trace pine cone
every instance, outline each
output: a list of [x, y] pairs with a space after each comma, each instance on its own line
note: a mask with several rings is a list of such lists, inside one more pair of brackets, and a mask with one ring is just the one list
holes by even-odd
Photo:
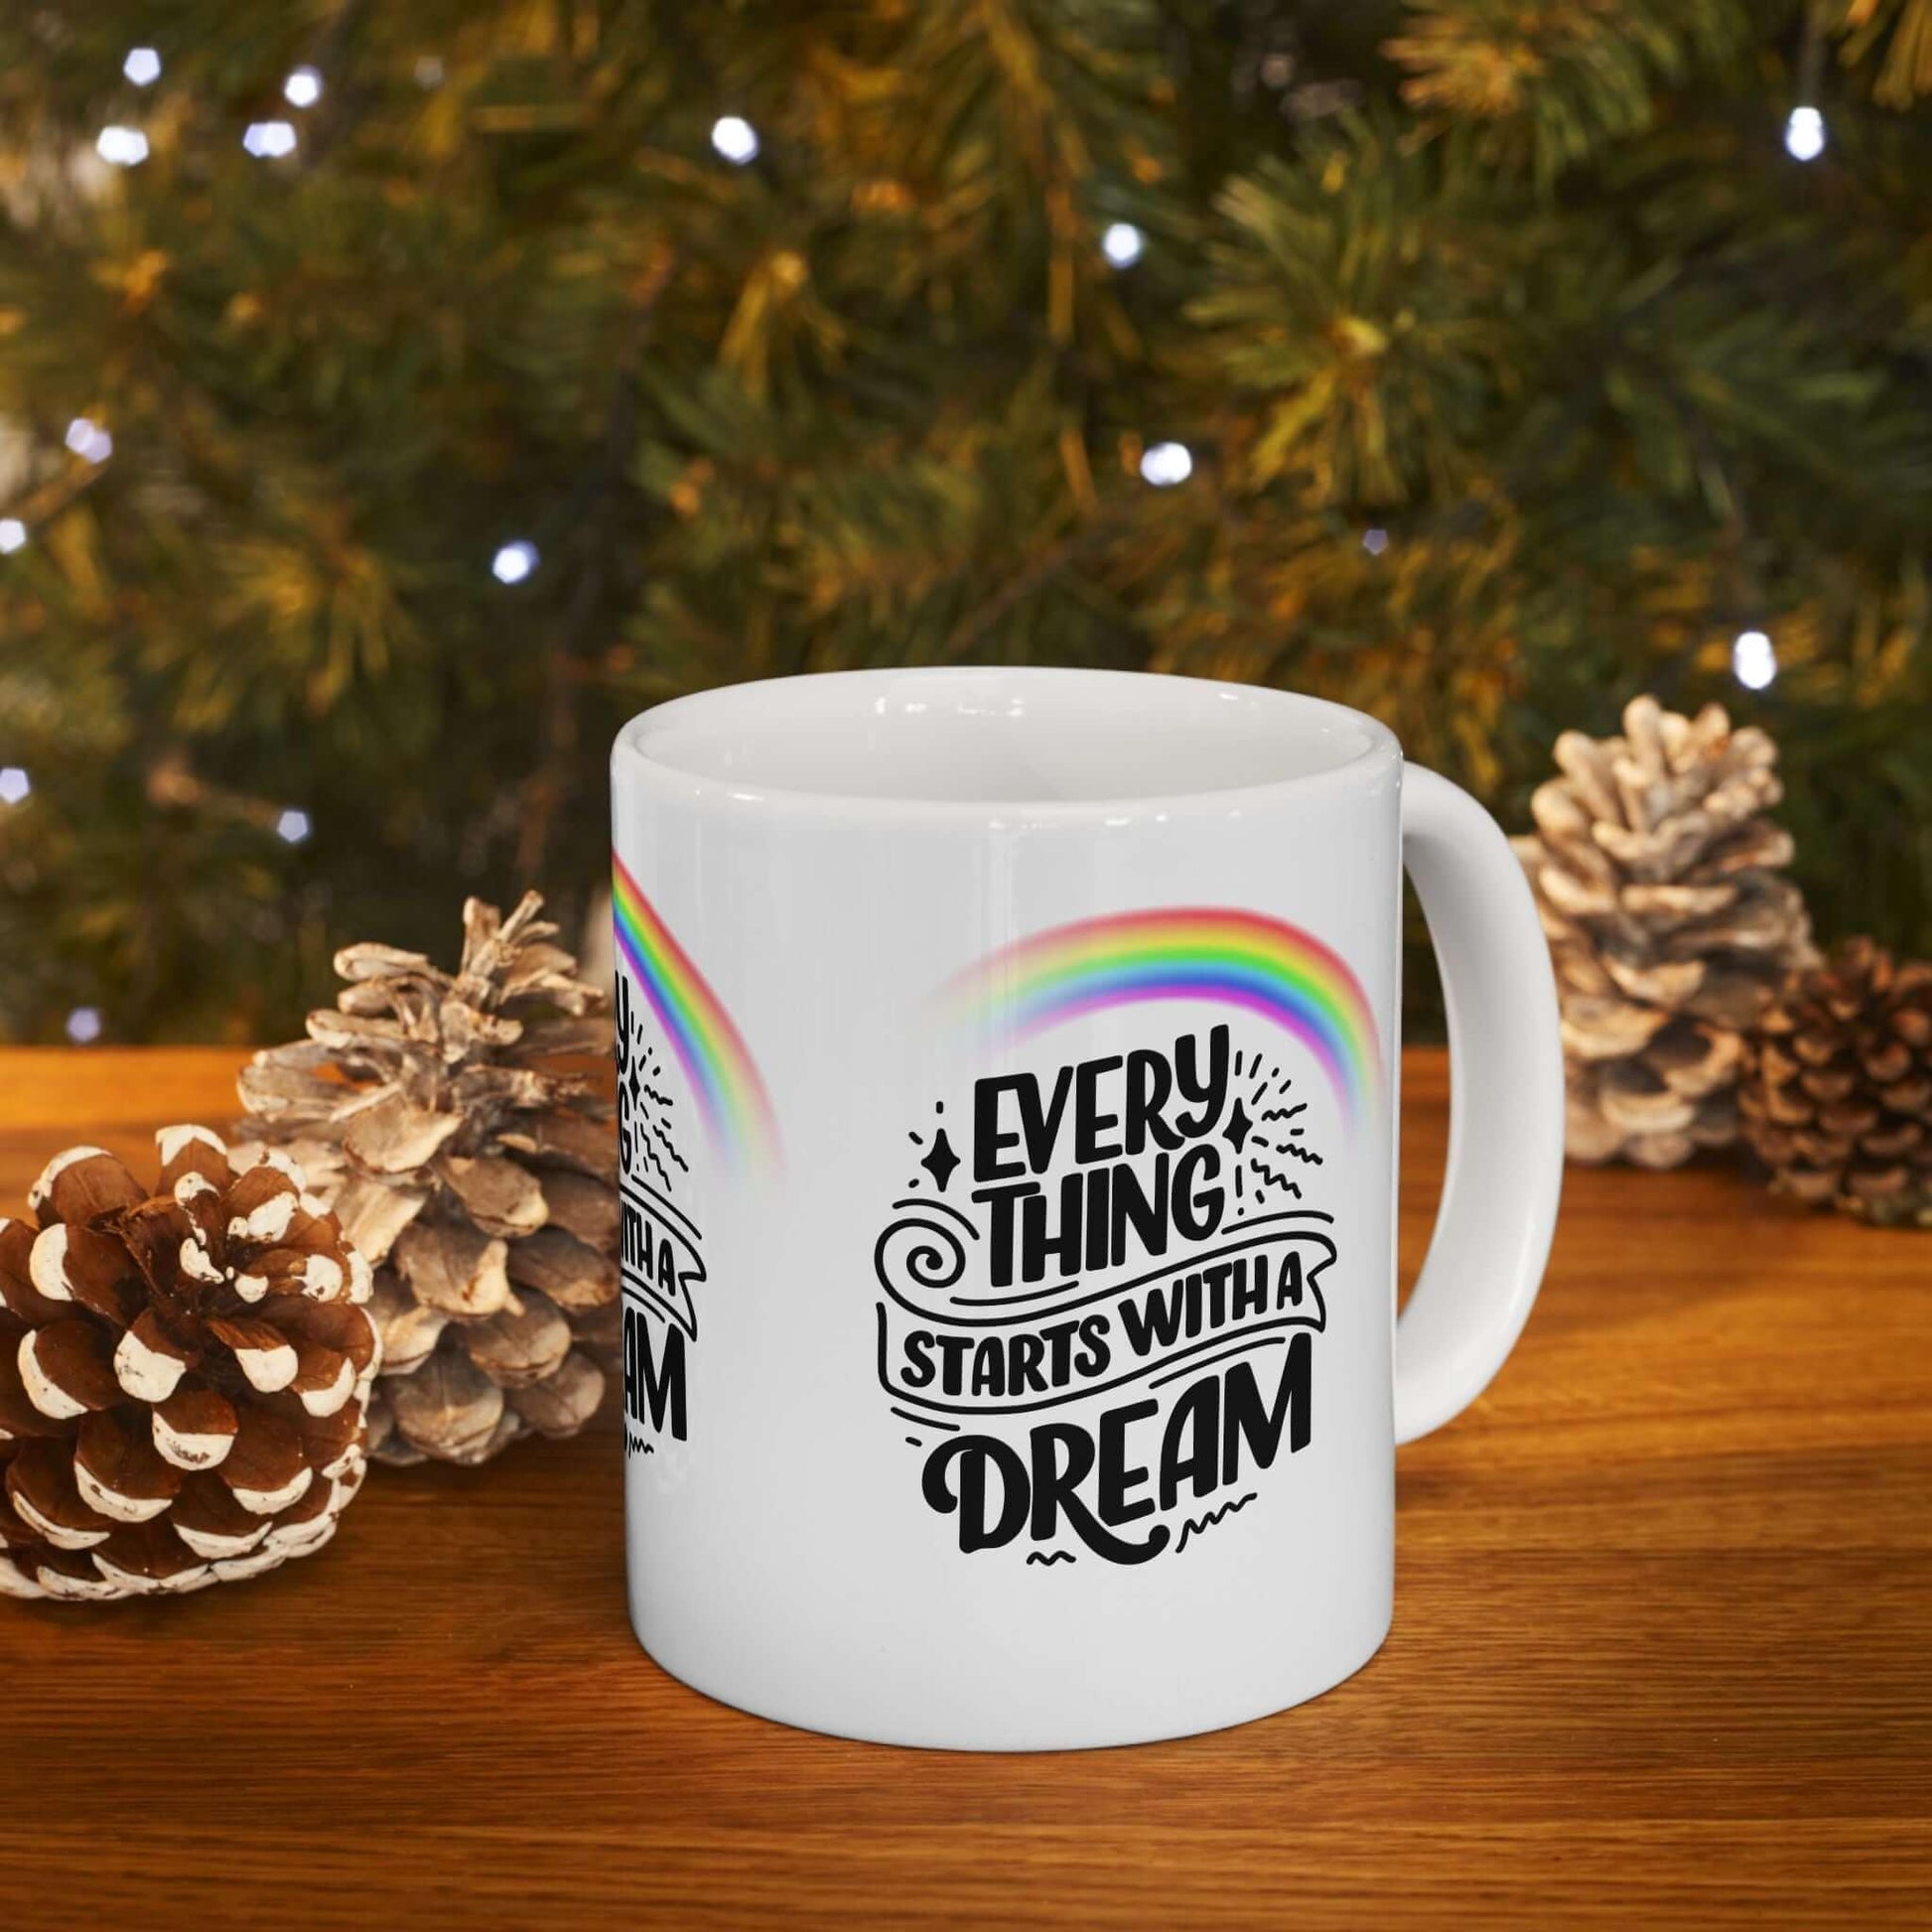
[[1708, 705], [1694, 720], [1666, 711], [1645, 695], [1625, 708], [1623, 736], [1598, 742], [1573, 731], [1560, 736], [1554, 755], [1563, 775], [1540, 786], [1532, 799], [1538, 834], [1513, 841], [1531, 881], [1557, 971], [1568, 1081], [1567, 1153], [1591, 1163], [1619, 1157], [1652, 1169], [1679, 1166], [1699, 1148], [1725, 1146], [1737, 1138], [1735, 1087], [1745, 1059], [1746, 1037], [1789, 969], [1812, 959], [1808, 916], [1798, 889], [1778, 874], [1793, 856], [1791, 836], [1762, 815], [1781, 798], [1774, 743], [1755, 727], [1733, 731], [1723, 707]]
[[376, 1267], [372, 1307], [386, 1349], [370, 1412], [370, 1453], [388, 1462], [487, 1460], [521, 1433], [573, 1436], [599, 1407], [619, 1313], [617, 1153], [613, 1111], [562, 1058], [612, 1051], [606, 996], [582, 980], [530, 893], [507, 919], [476, 898], [466, 902], [463, 964], [454, 977], [419, 955], [376, 944], [349, 945], [335, 958], [346, 984], [337, 1006], [310, 1015], [307, 1039], [258, 1053], [238, 1081], [249, 1116], [240, 1131], [283, 1142], [305, 1162], [350, 1237]]
[[367, 1312], [371, 1274], [286, 1155], [257, 1149], [252, 1166], [204, 1127], [174, 1126], [158, 1134], [162, 1175], [152, 1198], [117, 1158], [93, 1147], [73, 1147], [51, 1161], [28, 1196], [39, 1225], [0, 1220], [0, 1455], [7, 1495], [0, 1503], [0, 1594], [79, 1599], [183, 1591], [257, 1575], [327, 1543], [364, 1473], [364, 1403], [379, 1360], [379, 1340]]
[[1773, 1189], [1814, 1207], [1829, 1204], [1878, 1224], [1932, 1226], [1932, 961], [1895, 964], [1888, 952], [1861, 937], [1839, 946], [1828, 962], [1798, 974], [1759, 1023], [1739, 1100], [1748, 1144], [1773, 1172]]

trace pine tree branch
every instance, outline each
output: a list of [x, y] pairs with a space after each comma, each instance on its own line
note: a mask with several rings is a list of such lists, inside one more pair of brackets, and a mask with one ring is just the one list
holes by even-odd
[[979, 606], [963, 615], [944, 640], [938, 654], [940, 661], [956, 661], [973, 651], [1013, 610], [1047, 587], [1073, 565], [1098, 553], [1121, 530], [1124, 520], [1117, 508], [1103, 508], [1078, 530], [1057, 541], [1009, 578]]
[[620, 347], [597, 460], [578, 495], [588, 498], [589, 515], [582, 526], [584, 559], [548, 650], [537, 736], [538, 760], [524, 789], [525, 808], [515, 854], [517, 877], [527, 884], [544, 878], [557, 823], [580, 778], [578, 696], [586, 681], [584, 651], [605, 622], [613, 556], [619, 539], [626, 496], [623, 486], [634, 442], [638, 371], [656, 308], [678, 269], [678, 252], [667, 244], [660, 247], [643, 274]]

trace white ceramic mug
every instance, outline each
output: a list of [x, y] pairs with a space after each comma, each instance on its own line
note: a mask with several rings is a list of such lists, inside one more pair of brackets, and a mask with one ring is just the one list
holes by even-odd
[[[1515, 1340], [1535, 1296], [1558, 1208], [1564, 1115], [1555, 988], [1529, 893], [1500, 830], [1463, 791], [1405, 761], [1385, 727], [1337, 705], [1241, 685], [1097, 672], [991, 668], [868, 671], [742, 685], [662, 705], [624, 727], [613, 758], [623, 1193], [627, 1544], [631, 1618], [647, 1651], [676, 1677], [724, 1701], [801, 1726], [905, 1744], [1022, 1749], [1121, 1743], [1204, 1730], [1283, 1710], [1354, 1673], [1380, 1646], [1392, 1616], [1395, 1446], [1445, 1423], [1480, 1393]], [[1400, 895], [1405, 861], [1427, 911], [1447, 986], [1454, 1094], [1446, 1194], [1419, 1287], [1398, 1323], [1394, 1288]]]

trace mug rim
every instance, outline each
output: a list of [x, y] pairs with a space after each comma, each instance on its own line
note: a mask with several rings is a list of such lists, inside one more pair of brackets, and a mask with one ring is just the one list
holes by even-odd
[[[1236, 681], [1169, 673], [1035, 665], [914, 665], [800, 673], [715, 686], [667, 700], [631, 717], [619, 730], [610, 756], [613, 779], [621, 769], [660, 796], [744, 813], [871, 821], [903, 820], [1004, 829], [1031, 824], [1125, 823], [1197, 815], [1230, 816], [1321, 792], [1367, 785], [1392, 769], [1399, 774], [1404, 758], [1394, 732], [1368, 713], [1310, 694]], [[891, 792], [843, 792], [730, 779], [695, 771], [653, 755], [648, 741], [669, 726], [687, 725], [717, 712], [786, 701], [789, 693], [868, 683], [897, 689], [919, 684], [981, 684], [991, 687], [1111, 684], [1115, 687], [1179, 684], [1233, 693], [1306, 720], [1311, 713], [1360, 732], [1362, 745], [1334, 763], [1246, 784], [1087, 798], [954, 798]]]

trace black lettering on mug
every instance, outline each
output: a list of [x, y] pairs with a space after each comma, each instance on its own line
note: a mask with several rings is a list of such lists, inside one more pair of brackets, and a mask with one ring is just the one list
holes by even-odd
[[[922, 1461], [914, 1491], [966, 1558], [1020, 1550], [1041, 1568], [1088, 1558], [1131, 1567], [1176, 1555], [1259, 1500], [1278, 1468], [1311, 1442], [1315, 1341], [1329, 1319], [1320, 1280], [1338, 1259], [1333, 1216], [1307, 1192], [1324, 1158], [1307, 1139], [1308, 1105], [1267, 1039], [1223, 1024], [1052, 1068], [988, 1074], [950, 1114], [942, 1100], [912, 1140], [922, 1152], [875, 1248], [879, 1377]], [[970, 1121], [971, 1148], [954, 1150], [947, 1119]]]
[[616, 990], [620, 1210], [619, 1264], [622, 1312], [623, 1406], [626, 1457], [655, 1453], [659, 1438], [685, 1442], [689, 1426], [686, 1349], [698, 1339], [698, 1294], [706, 1278], [699, 1229], [675, 1198], [688, 1168], [679, 1146], [672, 1085], [625, 975], [619, 973]]

